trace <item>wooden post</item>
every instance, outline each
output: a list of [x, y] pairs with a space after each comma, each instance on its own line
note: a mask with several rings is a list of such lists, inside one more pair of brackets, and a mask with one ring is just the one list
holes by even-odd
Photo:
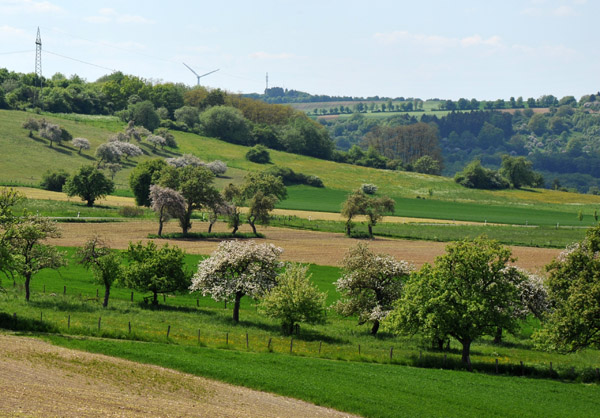
[[99, 317], [98, 322], [98, 331], [100, 331], [101, 325], [101, 317]]
[[498, 373], [498, 360], [496, 357], [495, 362], [495, 371], [497, 375]]
[[198, 308], [199, 306], [199, 299], [196, 299], [197, 305]]
[[99, 290], [97, 287], [96, 292], [96, 298], [100, 297], [99, 296]]
[[359, 357], [361, 354], [361, 347], [359, 343], [358, 345], [358, 351]]
[[389, 353], [390, 358], [390, 361], [392, 361], [393, 357], [393, 345], [390, 349], [390, 355]]
[[131, 302], [135, 301], [134, 300], [134, 292], [131, 292]]
[[41, 311], [40, 314], [40, 322], [43, 322], [43, 311]]
[[201, 336], [201, 331], [202, 330], [198, 329], [198, 344], [200, 344], [201, 338], [200, 340]]
[[290, 354], [292, 354], [293, 350], [293, 337], [291, 337], [290, 344]]
[[171, 327], [172, 326], [168, 325], [167, 334], [166, 338], [167, 337], [168, 340], [169, 336]]
[[521, 371], [522, 376], [524, 376], [524, 368], [523, 361], [520, 361]]
[[128, 331], [130, 335], [131, 333], [131, 323], [129, 320], [128, 325]]
[[249, 347], [249, 342], [248, 333], [246, 333], [246, 349], [250, 348]]
[[163, 302], [166, 302], [166, 294], [163, 293]]
[[322, 341], [319, 341], [319, 355], [321, 355]]
[[70, 313], [68, 316], [68, 329], [70, 329], [70, 321], [71, 323], [70, 318]]
[[267, 345], [268, 351], [271, 351], [271, 346], [272, 338], [269, 338], [268, 343], [268, 347]]
[[226, 334], [226, 345], [228, 345], [228, 331]]
[[66, 285], [64, 285], [63, 294], [64, 295], [66, 295]]
[[227, 300], [225, 300], [224, 303], [224, 309], [227, 309]]

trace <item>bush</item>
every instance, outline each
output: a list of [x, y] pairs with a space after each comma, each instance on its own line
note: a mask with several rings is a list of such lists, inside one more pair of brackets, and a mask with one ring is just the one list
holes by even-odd
[[43, 189], [57, 192], [61, 192], [64, 185], [68, 179], [69, 175], [66, 171], [60, 169], [56, 171], [47, 171], [43, 174], [42, 179], [40, 185]]
[[249, 149], [245, 156], [246, 160], [260, 164], [266, 164], [271, 161], [269, 152], [267, 148], [262, 145], [256, 145]]
[[365, 194], [372, 195], [376, 193], [378, 189], [378, 188], [376, 185], [372, 184], [362, 184], [361, 189]]
[[485, 168], [481, 164], [480, 160], [475, 160], [466, 166], [464, 170], [455, 175], [455, 182], [469, 188], [486, 189], [505, 189], [511, 187], [507, 180], [502, 177], [497, 171]]
[[291, 168], [285, 167], [274, 166], [264, 171], [276, 177], [280, 177], [286, 186], [292, 185], [303, 184], [308, 185], [314, 187], [324, 187], [322, 180], [318, 176], [310, 175], [306, 175], [302, 173], [296, 173]]
[[137, 217], [143, 215], [143, 209], [139, 207], [133, 206], [125, 206], [120, 208], [118, 212], [120, 216], [127, 217]]

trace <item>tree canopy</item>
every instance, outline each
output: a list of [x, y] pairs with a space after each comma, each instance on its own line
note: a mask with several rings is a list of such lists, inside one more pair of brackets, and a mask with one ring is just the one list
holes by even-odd
[[97, 198], [101, 198], [113, 192], [114, 188], [114, 183], [101, 172], [93, 166], [87, 165], [80, 168], [78, 172], [68, 179], [63, 188], [68, 196], [78, 196], [83, 200], [87, 202], [87, 206], [92, 206]]

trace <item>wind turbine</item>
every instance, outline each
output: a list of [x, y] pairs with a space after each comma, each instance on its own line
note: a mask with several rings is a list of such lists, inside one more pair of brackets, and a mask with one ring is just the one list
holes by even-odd
[[197, 80], [197, 85], [200, 86], [200, 80], [201, 78], [213, 73], [217, 71], [219, 71], [219, 69], [214, 70], [210, 72], [200, 75], [197, 74], [191, 67], [184, 63], [183, 63], [195, 76], [196, 74]]

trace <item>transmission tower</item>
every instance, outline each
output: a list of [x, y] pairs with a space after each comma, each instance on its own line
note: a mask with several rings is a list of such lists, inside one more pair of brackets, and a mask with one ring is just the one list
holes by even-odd
[[42, 49], [42, 43], [41, 39], [40, 30], [38, 26], [37, 32], [36, 43], [35, 41], [36, 47], [35, 70], [36, 77], [39, 83], [39, 99], [41, 99], [42, 85], [42, 59], [41, 55]]
[[266, 74], [266, 85], [265, 94], [268, 90], [268, 80], [269, 82], [268, 71]]

